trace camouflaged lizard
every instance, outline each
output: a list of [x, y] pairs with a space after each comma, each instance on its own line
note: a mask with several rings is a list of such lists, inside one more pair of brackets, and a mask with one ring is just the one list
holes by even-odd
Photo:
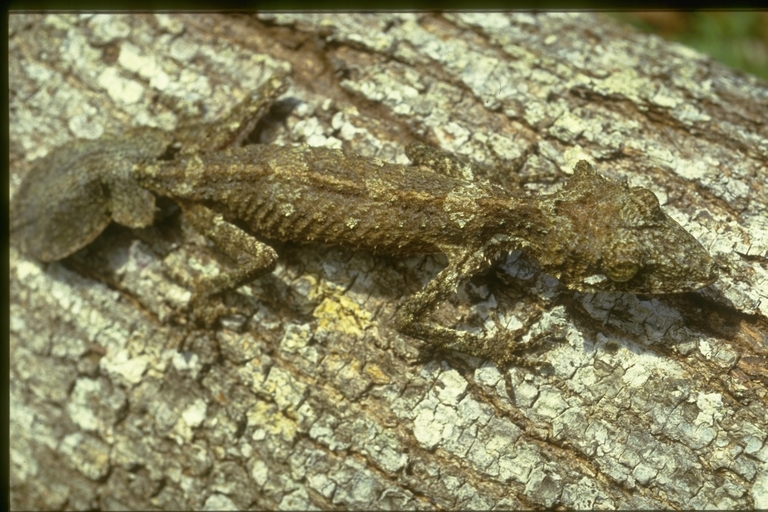
[[[587, 161], [579, 161], [564, 187], [557, 193], [531, 198], [519, 197], [497, 186], [473, 178], [470, 167], [450, 155], [421, 144], [411, 144], [405, 151], [415, 165], [397, 165], [339, 150], [302, 146], [238, 145], [286, 85], [281, 76], [268, 81], [221, 123], [183, 128], [173, 134], [150, 128], [138, 129], [120, 137], [106, 137], [96, 141], [83, 141], [53, 151], [32, 169], [12, 199], [11, 238], [25, 252], [42, 261], [60, 260], [93, 241], [111, 220], [130, 227], [146, 227], [154, 221], [155, 194], [175, 200], [188, 222], [238, 263], [234, 270], [198, 283], [192, 305], [199, 320], [210, 326], [224, 311], [214, 301], [216, 294], [243, 284], [273, 270], [278, 255], [266, 240], [327, 243], [392, 255], [445, 253], [449, 264], [419, 292], [403, 301], [394, 322], [400, 332], [440, 346], [503, 362], [518, 359], [493, 347], [509, 346], [490, 336], [455, 330], [432, 322], [427, 317], [467, 278], [487, 268], [502, 255], [521, 248], [538, 260], [542, 268], [570, 288], [589, 293], [604, 290], [655, 294], [685, 292], [706, 286], [718, 279], [714, 262], [698, 241], [662, 211], [655, 195], [649, 190], [601, 177]], [[162, 159], [171, 147], [179, 151], [174, 157]]]

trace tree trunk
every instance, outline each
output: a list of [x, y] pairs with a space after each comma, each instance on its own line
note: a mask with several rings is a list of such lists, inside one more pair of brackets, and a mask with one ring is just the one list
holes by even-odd
[[534, 194], [556, 191], [579, 158], [588, 159], [601, 174], [654, 190], [666, 211], [701, 242], [720, 265], [720, 281], [701, 291], [677, 295], [581, 294], [566, 290], [518, 253], [466, 285], [436, 316], [444, 325], [482, 326], [491, 312], [520, 338], [547, 332], [546, 350], [526, 356], [550, 364], [550, 370], [509, 367], [442, 350], [395, 332], [392, 319], [400, 299], [415, 292], [446, 263], [440, 255], [397, 259], [339, 247], [282, 244], [276, 271], [224, 297], [245, 313], [227, 318], [218, 329], [196, 329], [185, 316], [192, 276], [221, 269], [219, 261], [167, 203], [154, 227], [137, 231], [112, 225], [93, 244], [59, 263], [41, 264], [10, 249], [10, 382], [11, 502], [14, 508], [231, 508], [458, 509], [523, 508], [767, 508], [768, 504], [766, 369], [768, 298], [768, 124], [768, 85], [687, 49], [590, 14], [358, 14], [236, 15], [10, 15], [9, 38], [11, 195], [35, 160], [63, 144], [148, 124], [170, 130], [185, 119], [217, 120], [279, 67], [291, 66], [292, 86], [250, 137], [257, 142], [341, 147], [392, 162], [407, 163], [403, 147], [420, 139], [482, 164], [487, 179]]

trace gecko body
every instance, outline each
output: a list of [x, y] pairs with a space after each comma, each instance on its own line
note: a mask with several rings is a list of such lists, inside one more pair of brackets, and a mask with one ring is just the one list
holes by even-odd
[[[188, 222], [239, 263], [233, 270], [198, 284], [193, 302], [198, 317], [205, 325], [214, 323], [222, 308], [210, 307], [217, 294], [259, 277], [273, 268], [278, 257], [269, 240], [327, 243], [392, 255], [445, 253], [449, 264], [419, 292], [403, 301], [394, 320], [398, 331], [438, 345], [505, 362], [514, 357], [493, 347], [508, 346], [481, 334], [458, 331], [430, 321], [427, 316], [467, 278], [487, 268], [503, 254], [522, 248], [537, 259], [544, 269], [572, 289], [588, 292], [608, 290], [642, 293], [674, 293], [698, 289], [717, 280], [714, 262], [695, 238], [662, 211], [654, 193], [600, 176], [587, 161], [579, 161], [563, 189], [556, 193], [528, 199], [472, 177], [471, 168], [453, 156], [417, 142], [405, 150], [415, 165], [391, 164], [339, 150], [303, 146], [237, 145], [242, 126], [250, 125], [283, 88], [279, 81], [267, 84], [221, 128], [196, 127], [174, 137], [158, 130], [140, 129], [125, 139], [105, 139], [55, 151], [35, 167], [17, 192], [12, 205], [12, 235], [23, 250], [47, 262], [60, 259], [91, 242], [111, 220], [134, 228], [151, 225], [156, 194], [177, 201]], [[176, 139], [184, 141], [178, 155], [170, 160], [159, 158]]]

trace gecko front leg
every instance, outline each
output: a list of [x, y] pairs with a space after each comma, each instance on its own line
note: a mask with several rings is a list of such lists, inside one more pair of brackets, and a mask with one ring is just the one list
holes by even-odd
[[468, 278], [488, 268], [498, 255], [498, 249], [490, 245], [479, 250], [460, 252], [445, 251], [449, 258], [449, 265], [443, 270], [419, 292], [404, 301], [395, 319], [395, 327], [404, 334], [418, 338], [440, 347], [465, 353], [482, 358], [491, 358], [498, 366], [510, 363], [522, 366], [540, 366], [541, 363], [531, 362], [514, 354], [534, 347], [542, 341], [540, 336], [528, 342], [516, 342], [510, 338], [509, 334], [500, 329], [491, 336], [448, 328], [425, 319], [443, 302]]
[[470, 276], [488, 267], [490, 263], [487, 251], [481, 250], [470, 251], [457, 249], [445, 251], [449, 259], [449, 264], [419, 292], [404, 301], [395, 319], [395, 327], [404, 334], [418, 338], [439, 346], [468, 353], [472, 355], [480, 355], [484, 348], [482, 339], [473, 333], [451, 329], [427, 320], [427, 316], [434, 312], [438, 305], [443, 302]]
[[196, 230], [208, 238], [220, 249], [238, 264], [235, 269], [207, 279], [202, 279], [197, 283], [192, 301], [193, 314], [196, 320], [207, 327], [213, 326], [219, 318], [233, 312], [214, 299], [216, 295], [227, 290], [236, 288], [273, 270], [278, 256], [273, 248], [259, 241], [235, 225], [226, 221], [222, 215], [201, 204], [179, 201], [184, 217]]

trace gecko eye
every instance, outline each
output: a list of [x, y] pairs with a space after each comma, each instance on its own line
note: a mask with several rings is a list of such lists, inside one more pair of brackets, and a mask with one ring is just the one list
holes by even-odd
[[640, 269], [639, 263], [632, 261], [621, 261], [613, 264], [604, 270], [611, 280], [615, 282], [624, 282], [628, 281], [634, 277]]
[[633, 278], [641, 268], [641, 264], [643, 260], [641, 251], [637, 244], [618, 238], [616, 242], [604, 253], [603, 268], [606, 275], [614, 282], [626, 282]]
[[632, 203], [638, 211], [642, 213], [645, 217], [650, 218], [657, 216], [660, 211], [660, 205], [657, 196], [651, 191], [645, 188], [639, 187], [633, 187], [631, 190], [631, 195]]

